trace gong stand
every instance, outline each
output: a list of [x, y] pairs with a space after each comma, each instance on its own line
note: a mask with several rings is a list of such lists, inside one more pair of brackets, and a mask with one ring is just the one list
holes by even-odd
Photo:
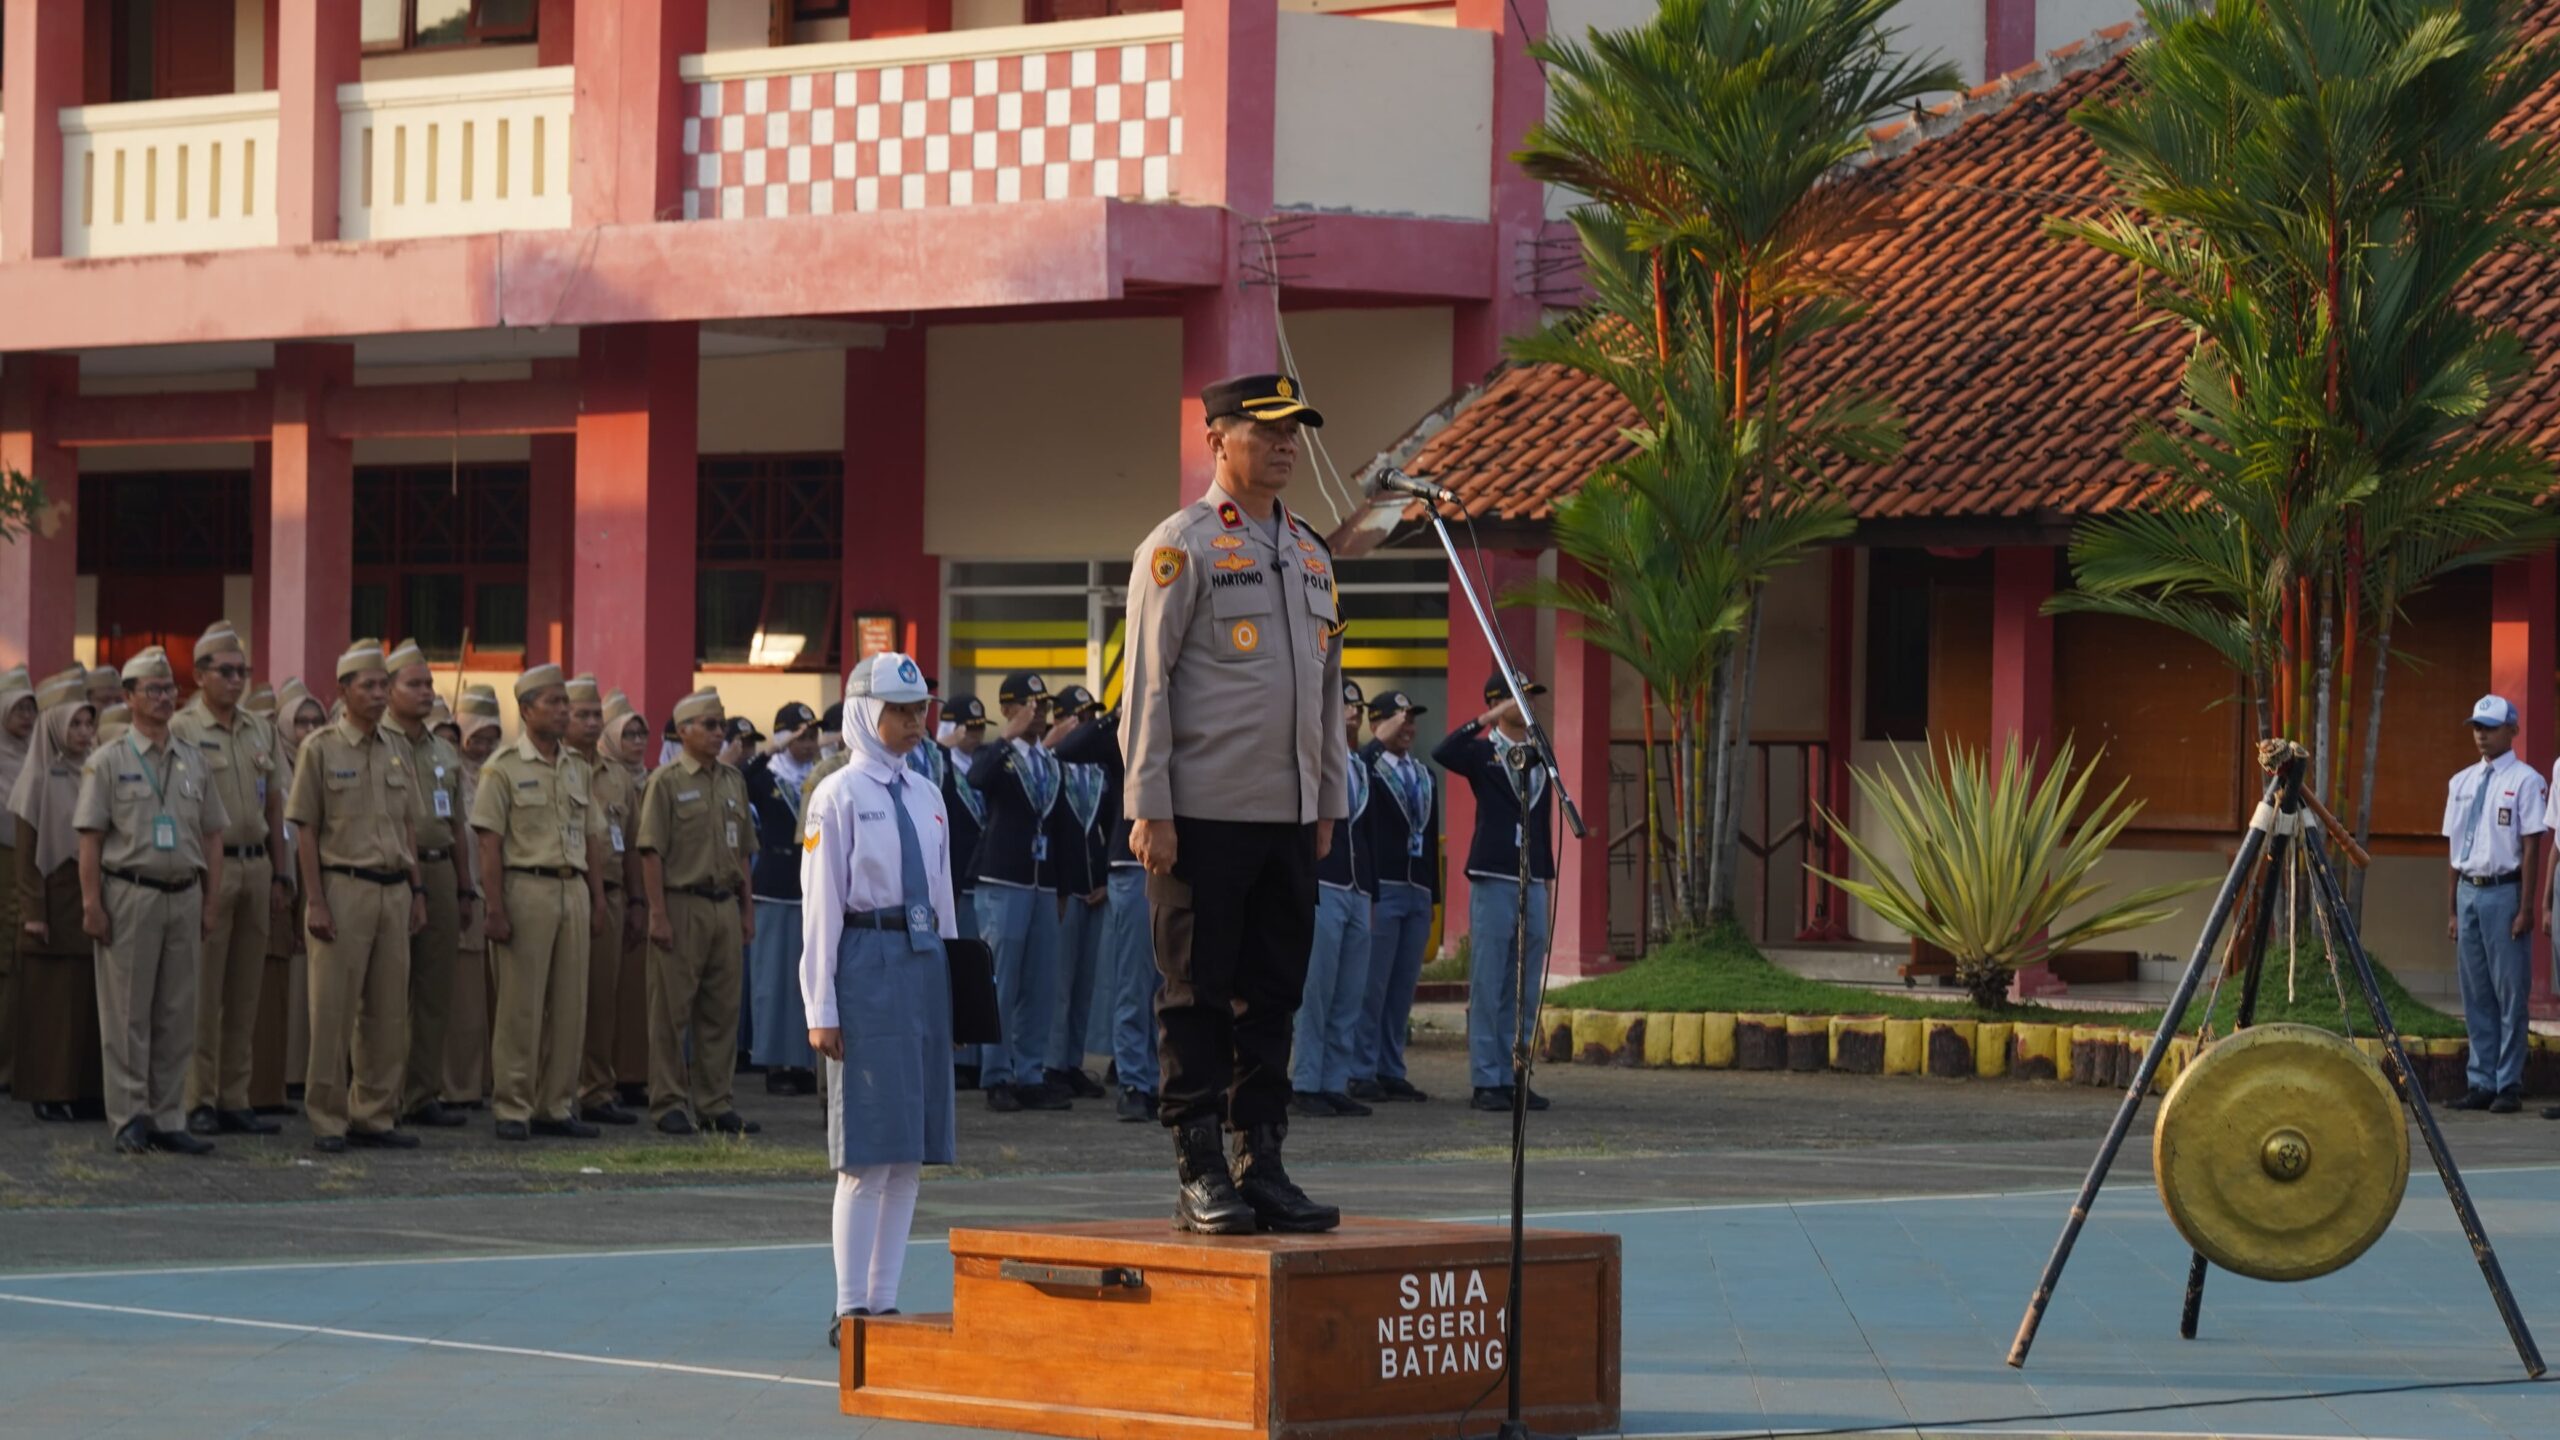
[[[2142, 1057], [2033, 1293], [2007, 1359], [2011, 1367], [2023, 1366], [2059, 1280], [2103, 1183], [2174, 1040], [2234, 910], [2253, 875], [2259, 887], [2249, 925], [2238, 1029], [2253, 1024], [2264, 958], [2289, 853], [2298, 848], [2309, 872], [2311, 909], [2333, 965], [2343, 955], [2350, 964], [2384, 1053], [2382, 1071], [2403, 1106], [2414, 1119], [2526, 1373], [2539, 1379], [2546, 1368], [2430, 1106], [2401, 1046], [2395, 1025], [2319, 834], [2323, 823], [2336, 823], [2302, 785], [2309, 754], [2295, 742], [2262, 743], [2258, 759], [2268, 774], [2262, 797], [2151, 1043]], [[2184, 1338], [2195, 1338], [2208, 1260], [2199, 1252], [2192, 1257], [2180, 1330]], [[2347, 984], [2336, 976], [2343, 1004]]]

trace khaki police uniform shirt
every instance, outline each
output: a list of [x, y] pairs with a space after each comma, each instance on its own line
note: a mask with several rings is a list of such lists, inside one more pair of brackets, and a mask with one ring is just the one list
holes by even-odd
[[1215, 486], [1158, 526], [1135, 551], [1128, 606], [1125, 805], [1131, 819], [1199, 818], [1300, 824], [1348, 816], [1346, 757], [1340, 738], [1341, 659], [1339, 613], [1330, 552], [1316, 532], [1284, 507], [1277, 546], [1265, 521], [1246, 514]]
[[468, 821], [468, 797], [459, 750], [423, 724], [415, 734], [400, 730], [395, 722], [385, 721], [385, 729], [407, 747], [409, 767], [420, 794], [414, 825], [416, 845], [422, 851], [451, 851], [456, 847], [459, 829]]
[[624, 858], [633, 843], [638, 789], [628, 768], [602, 756], [592, 759], [579, 757], [589, 768], [593, 800], [604, 818], [601, 833], [609, 859], [602, 881], [607, 887], [618, 889], [624, 885]]
[[297, 826], [299, 843], [317, 846], [318, 865], [352, 867], [378, 872], [410, 872], [415, 862], [412, 829], [422, 806], [408, 742], [384, 725], [366, 733], [347, 716], [314, 730], [301, 747], [286, 815]]
[[[155, 745], [130, 732], [109, 744], [97, 746], [86, 760], [73, 816], [76, 830], [103, 834], [102, 866], [163, 882], [183, 882], [206, 870], [205, 835], [226, 831], [231, 819], [198, 750], [171, 737]], [[174, 823], [173, 848], [161, 850], [155, 842], [156, 821], [165, 813]]]
[[545, 759], [530, 735], [520, 735], [513, 744], [500, 747], [483, 766], [471, 814], [472, 827], [501, 837], [501, 863], [507, 867], [586, 870], [588, 835], [601, 833], [606, 821], [594, 799], [590, 768], [564, 742], [553, 759]]
[[687, 754], [653, 772], [641, 801], [638, 848], [660, 855], [665, 890], [696, 888], [736, 889], [742, 884], [741, 865], [751, 861], [757, 841], [741, 772], [716, 760], [705, 766]]
[[221, 840], [228, 847], [264, 846], [269, 840], [265, 806], [270, 789], [279, 783], [274, 728], [266, 719], [235, 706], [229, 727], [217, 720], [200, 692], [171, 719], [170, 730], [179, 741], [194, 748], [210, 774], [212, 786], [219, 792], [229, 819]]

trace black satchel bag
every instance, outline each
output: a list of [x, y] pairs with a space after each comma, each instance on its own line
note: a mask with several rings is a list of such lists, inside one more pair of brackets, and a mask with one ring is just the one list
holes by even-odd
[[994, 977], [992, 952], [982, 940], [954, 939], [945, 942], [948, 965], [952, 1041], [960, 1045], [998, 1044], [1003, 1041], [998, 994]]

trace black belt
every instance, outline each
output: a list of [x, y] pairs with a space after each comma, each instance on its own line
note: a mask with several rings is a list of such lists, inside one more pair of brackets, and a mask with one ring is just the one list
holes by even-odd
[[418, 851], [418, 859], [423, 863], [446, 863], [452, 860], [454, 852], [451, 848], [444, 849], [422, 849]]
[[906, 912], [895, 909], [882, 909], [870, 911], [844, 911], [843, 922], [846, 928], [904, 932], [908, 928]]
[[682, 895], [717, 903], [733, 900], [738, 892], [733, 889], [723, 889], [706, 885], [668, 887], [668, 893]]
[[2495, 888], [2515, 883], [2520, 880], [2521, 871], [2509, 871], [2501, 874], [2483, 877], [2467, 875], [2457, 876], [2463, 884], [2477, 888]]
[[198, 883], [198, 877], [193, 875], [182, 881], [164, 881], [150, 878], [137, 873], [108, 867], [103, 873], [109, 877], [165, 894], [180, 894], [195, 889]]
[[561, 880], [577, 880], [583, 878], [583, 871], [569, 866], [551, 867], [537, 867], [514, 865], [508, 865], [504, 867], [507, 872]]
[[242, 859], [259, 859], [267, 857], [268, 849], [263, 843], [240, 846], [223, 845], [222, 852], [227, 858]]
[[324, 873], [342, 875], [382, 886], [405, 885], [410, 884], [410, 875], [404, 870], [377, 870], [354, 866], [324, 864], [318, 867]]

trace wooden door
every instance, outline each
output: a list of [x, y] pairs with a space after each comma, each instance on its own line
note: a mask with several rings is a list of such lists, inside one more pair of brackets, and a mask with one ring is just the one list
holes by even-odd
[[153, 98], [166, 99], [229, 94], [234, 90], [235, 7], [232, 0], [158, 0], [151, 6], [154, 37], [153, 56]]

